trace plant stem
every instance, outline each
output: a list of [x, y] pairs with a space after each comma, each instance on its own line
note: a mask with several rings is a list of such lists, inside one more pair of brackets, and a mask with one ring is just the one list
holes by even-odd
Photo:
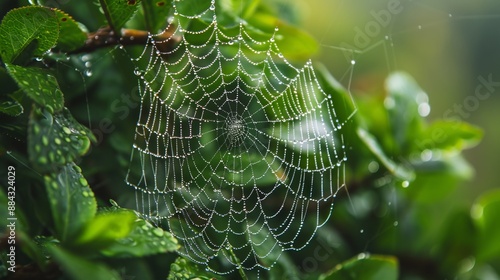
[[[128, 46], [133, 45], [144, 45], [148, 42], [150, 34], [149, 32], [143, 30], [127, 29], [122, 29], [119, 35], [109, 26], [106, 26], [96, 31], [87, 34], [87, 39], [82, 47], [74, 51], [70, 52], [70, 54], [85, 53], [93, 52], [99, 49], [111, 46], [120, 45]], [[158, 41], [157, 46], [160, 49], [170, 47], [167, 45], [179, 42], [181, 39], [173, 35], [175, 30], [166, 29], [162, 34], [155, 35], [155, 39]], [[163, 40], [166, 46], [161, 46]]]
[[248, 279], [242, 267], [239, 259], [234, 253], [231, 246], [230, 246], [228, 250], [230, 255], [233, 259], [233, 260], [238, 266], [238, 271], [242, 280], [248, 280]]

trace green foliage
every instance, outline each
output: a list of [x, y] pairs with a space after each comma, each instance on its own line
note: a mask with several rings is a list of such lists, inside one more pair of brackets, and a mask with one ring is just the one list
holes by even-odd
[[103, 251], [102, 253], [107, 256], [120, 258], [127, 257], [138, 257], [152, 255], [161, 253], [172, 252], [178, 249], [179, 247], [177, 240], [173, 237], [171, 233], [157, 227], [152, 226], [149, 222], [138, 218], [131, 226], [130, 232], [126, 237], [118, 239]]
[[[86, 19], [93, 27], [103, 24], [92, 15], [102, 12], [117, 36], [123, 26], [143, 26], [155, 34], [166, 27], [172, 1], [148, 0], [137, 1], [115, 0], [100, 0], [98, 5], [81, 2], [73, 13], [41, 6], [22, 7], [6, 11], [0, 26], [1, 85], [0, 102], [0, 134], [13, 137], [0, 138], [1, 170], [6, 171], [8, 165], [16, 166], [16, 201], [18, 264], [20, 270], [38, 267], [33, 277], [55, 279], [120, 279], [120, 273], [128, 263], [143, 274], [132, 276], [140, 279], [232, 279], [240, 274], [256, 275], [249, 271], [237, 271], [227, 276], [213, 275], [200, 266], [175, 255], [181, 246], [171, 233], [146, 221], [131, 210], [136, 200], [123, 182], [138, 110], [138, 100], [127, 95], [137, 83], [128, 56], [117, 50], [94, 50], [85, 56], [78, 54], [89, 34], [76, 19]], [[337, 119], [346, 120], [346, 142], [349, 146], [346, 174], [349, 196], [339, 191], [332, 218], [300, 253], [269, 248], [275, 243], [265, 239], [266, 233], [256, 234], [252, 243], [262, 245], [254, 250], [263, 255], [262, 263], [271, 264], [278, 259], [272, 270], [261, 277], [265, 279], [406, 279], [479, 279], [485, 269], [499, 264], [500, 248], [500, 193], [496, 191], [482, 195], [472, 207], [454, 202], [458, 186], [475, 174], [461, 152], [480, 143], [482, 130], [464, 122], [440, 120], [429, 123], [422, 112], [429, 98], [408, 74], [397, 72], [387, 78], [384, 91], [356, 96], [357, 109], [353, 104], [350, 93], [321, 66], [316, 66], [315, 72], [322, 89], [335, 99]], [[215, 3], [221, 19], [220, 28], [228, 33], [237, 31], [240, 20], [246, 20], [251, 37], [268, 39], [273, 36], [285, 58], [301, 63], [318, 50], [318, 44], [310, 35], [283, 19], [286, 15], [278, 14], [272, 3], [253, 0], [240, 1], [222, 0]], [[279, 164], [270, 157], [267, 162], [256, 163], [251, 171], [260, 176], [258, 185], [269, 185], [282, 176]], [[175, 4], [186, 14], [194, 14], [211, 6], [210, 1], [186, 0]], [[0, 193], [1, 232], [8, 233], [6, 222], [9, 186], [2, 182]], [[229, 181], [250, 181], [252, 174], [226, 172], [222, 170], [208, 170]], [[201, 29], [211, 23], [211, 18], [191, 19], [190, 25]], [[86, 62], [94, 62], [92, 78], [82, 75]], [[124, 208], [106, 203], [109, 198], [117, 199]], [[56, 265], [61, 271], [52, 276], [47, 270]], [[6, 247], [1, 247], [1, 260], [6, 261]], [[244, 258], [233, 254], [231, 260], [237, 263]], [[286, 104], [277, 102], [273, 106], [286, 109]], [[56, 58], [73, 52], [68, 60]], [[249, 155], [242, 162], [255, 160]], [[365, 251], [380, 255], [358, 254]], [[256, 222], [254, 232], [262, 226]], [[168, 227], [180, 226], [175, 221]], [[208, 38], [199, 38], [199, 42], [206, 42]], [[290, 152], [299, 152], [291, 145]], [[203, 144], [212, 140], [201, 138]], [[142, 51], [130, 47], [130, 52]]]
[[100, 0], [100, 3], [109, 24], [117, 34], [120, 34], [120, 30], [125, 24], [136, 12], [140, 5], [141, 0]]
[[29, 97], [39, 104], [43, 106], [51, 113], [59, 111], [63, 108], [63, 96], [56, 79], [53, 74], [46, 70], [38, 68], [30, 67], [28, 68], [9, 64], [5, 64], [10, 74], [24, 91]]
[[64, 12], [60, 10], [55, 9], [54, 12], [56, 13], [59, 24], [59, 30], [60, 28], [59, 36], [56, 47], [60, 51], [65, 52], [69, 52], [74, 51], [83, 46], [87, 38], [86, 34], [80, 27], [78, 23], [71, 16]]
[[89, 279], [104, 280], [117, 280], [121, 279], [118, 273], [110, 269], [104, 265], [93, 262], [81, 257], [76, 254], [69, 252], [61, 248], [52, 245], [47, 248], [50, 254], [54, 259], [58, 263], [68, 276], [76, 280], [85, 280]]
[[44, 181], [54, 222], [54, 233], [56, 237], [63, 241], [73, 238], [83, 227], [87, 223], [93, 218], [96, 212], [97, 204], [94, 195], [87, 182], [81, 173], [81, 169], [73, 163], [69, 163], [62, 167], [58, 173], [53, 173], [44, 177]]
[[497, 237], [500, 235], [500, 225], [498, 221], [498, 214], [500, 210], [500, 191], [495, 190], [480, 197], [472, 209], [472, 216], [478, 230], [478, 234], [476, 239], [477, 247], [476, 257], [480, 260], [489, 260], [497, 258], [500, 254], [500, 242]]
[[170, 270], [167, 280], [181, 280], [194, 279], [207, 280], [214, 279], [217, 277], [214, 275], [206, 272], [200, 269], [197, 264], [190, 263], [185, 259], [179, 256], [170, 266]]
[[74, 161], [86, 153], [90, 147], [91, 141], [95, 142], [95, 138], [88, 128], [84, 127], [73, 118], [67, 109], [53, 115], [46, 110], [35, 108], [32, 112], [28, 134], [29, 142], [28, 151], [31, 161], [41, 170], [52, 170], [58, 167]]
[[54, 12], [48, 8], [40, 7], [24, 7], [10, 11], [3, 19], [0, 29], [0, 55], [5, 63], [23, 64], [28, 60], [35, 56], [40, 56], [55, 45], [59, 36], [59, 28], [57, 18]]
[[394, 280], [398, 279], [398, 262], [396, 258], [392, 257], [373, 255], [375, 256], [365, 256], [365, 254], [361, 254], [360, 256], [353, 258], [338, 265], [335, 269], [328, 273], [319, 277], [320, 280], [351, 280], [360, 279], [375, 280], [379, 279]]

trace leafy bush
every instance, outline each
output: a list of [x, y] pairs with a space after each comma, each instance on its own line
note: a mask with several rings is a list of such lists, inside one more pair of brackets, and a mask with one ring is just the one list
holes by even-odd
[[[171, 1], [144, 0], [140, 1], [99, 0], [99, 6], [82, 1], [60, 4], [56, 1], [37, 1], [36, 5], [17, 7], [18, 3], [3, 4], [5, 15], [0, 26], [1, 84], [0, 109], [2, 116], [0, 143], [2, 179], [15, 174], [15, 180], [2, 181], [1, 201], [2, 253], [1, 275], [13, 279], [209, 279], [256, 278], [256, 271], [240, 269], [227, 275], [215, 275], [200, 265], [178, 256], [183, 244], [172, 235], [132, 210], [136, 208], [134, 190], [125, 185], [136, 120], [142, 106], [133, 59], [143, 51], [148, 38], [146, 30], [155, 33], [165, 27], [167, 17], [173, 14]], [[332, 216], [301, 252], [285, 251], [271, 270], [259, 273], [263, 279], [426, 279], [447, 278], [474, 279], [496, 274], [490, 268], [499, 262], [500, 248], [497, 216], [500, 200], [499, 192], [485, 193], [470, 210], [447, 199], [456, 189], [457, 184], [471, 177], [474, 172], [460, 152], [477, 144], [482, 136], [481, 130], [467, 123], [455, 120], [439, 120], [429, 124], [418, 110], [427, 104], [429, 97], [407, 73], [392, 73], [386, 80], [385, 91], [355, 97], [355, 107], [337, 108], [340, 115], [349, 115], [350, 110], [358, 110], [352, 118], [347, 117], [345, 136], [348, 152], [345, 176], [348, 186], [339, 191]], [[230, 33], [236, 20], [243, 18], [254, 36], [267, 36], [279, 25], [278, 47], [286, 58], [298, 63], [316, 52], [317, 44], [309, 35], [280, 19], [273, 4], [256, 1], [221, 1], [216, 3], [221, 12], [218, 23]], [[323, 90], [334, 95], [333, 100], [346, 104], [351, 101], [351, 95], [320, 66], [314, 70]], [[182, 4], [195, 10], [201, 5], [198, 1], [184, 0]], [[227, 254], [238, 264], [238, 256], [228, 247]], [[10, 261], [15, 241], [15, 267]], [[15, 229], [8, 218], [16, 216]], [[191, 40], [208, 41], [194, 36]]]

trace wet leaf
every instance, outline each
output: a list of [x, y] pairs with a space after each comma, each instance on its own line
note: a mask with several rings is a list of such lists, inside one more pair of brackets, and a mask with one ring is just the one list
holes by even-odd
[[27, 68], [10, 64], [6, 64], [7, 69], [19, 86], [29, 97], [37, 103], [45, 107], [51, 113], [59, 111], [63, 108], [64, 104], [63, 94], [56, 79], [51, 72], [40, 68], [35, 68], [33, 67]]
[[70, 52], [75, 50], [83, 46], [87, 37], [86, 33], [81, 29], [79, 25], [71, 16], [60, 10], [54, 9], [59, 23], [60, 29], [60, 34], [59, 38], [57, 42], [56, 48], [63, 52]]
[[189, 262], [185, 259], [179, 256], [170, 266], [170, 270], [167, 280], [179, 280], [196, 279], [205, 280], [216, 279], [215, 275], [209, 273], [199, 268], [196, 264]]
[[160, 253], [171, 252], [176, 250], [179, 248], [178, 241], [173, 237], [171, 233], [163, 230], [163, 229], [155, 227], [148, 222], [142, 219], [136, 219], [128, 236], [118, 240], [102, 251], [103, 254], [107, 256], [120, 258], [123, 257], [136, 257], [152, 255]]
[[71, 115], [68, 109], [64, 109], [59, 113], [52, 115], [47, 110], [35, 108], [30, 119], [28, 134], [29, 143], [28, 146], [28, 151], [31, 161], [41, 170], [47, 171], [54, 170], [58, 167], [74, 161], [86, 153], [90, 147], [90, 143], [96, 139], [89, 129], [78, 123]]
[[5, 63], [23, 64], [34, 56], [41, 56], [55, 45], [59, 36], [59, 27], [57, 18], [55, 14], [51, 9], [42, 7], [23, 7], [11, 11], [4, 17], [0, 26], [0, 56]]
[[54, 235], [62, 241], [70, 239], [79, 233], [82, 228], [94, 218], [97, 207], [96, 201], [93, 193], [86, 180], [81, 173], [81, 169], [73, 163], [69, 163], [60, 169], [58, 173], [49, 174], [44, 176], [44, 180], [47, 193], [54, 223], [55, 230]]

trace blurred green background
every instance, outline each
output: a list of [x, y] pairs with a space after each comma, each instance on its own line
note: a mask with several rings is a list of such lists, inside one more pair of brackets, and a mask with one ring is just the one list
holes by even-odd
[[[395, 70], [405, 71], [411, 74], [429, 96], [431, 108], [429, 119], [433, 120], [444, 117], [446, 111], [454, 108], [455, 104], [463, 104], [468, 96], [473, 96], [479, 83], [478, 76], [487, 77], [492, 74], [492, 81], [500, 82], [500, 1], [473, 1], [402, 1], [382, 0], [364, 1], [318, 0], [304, 1], [294, 0], [302, 26], [321, 43], [320, 52], [315, 60], [323, 62], [338, 80], [344, 77], [341, 81], [344, 86], [350, 85], [354, 95], [366, 93], [383, 86], [383, 82], [388, 73]], [[478, 147], [465, 152], [466, 157], [475, 168], [476, 173], [472, 181], [463, 184], [459, 192], [461, 198], [469, 204], [483, 191], [500, 186], [500, 175], [498, 171], [500, 164], [500, 130], [498, 124], [500, 100], [500, 86], [488, 99], [479, 102], [477, 109], [464, 112], [469, 116], [460, 119], [481, 127], [485, 132], [484, 138]], [[352, 83], [348, 79], [351, 63], [346, 57], [345, 52], [336, 48], [342, 47], [344, 42], [354, 47], [357, 26], [366, 33], [365, 29], [374, 18], [371, 13], [386, 10], [390, 3], [399, 3], [400, 13], [394, 14], [386, 27], [382, 27], [376, 35], [370, 36], [371, 42], [364, 52], [355, 55]]]

